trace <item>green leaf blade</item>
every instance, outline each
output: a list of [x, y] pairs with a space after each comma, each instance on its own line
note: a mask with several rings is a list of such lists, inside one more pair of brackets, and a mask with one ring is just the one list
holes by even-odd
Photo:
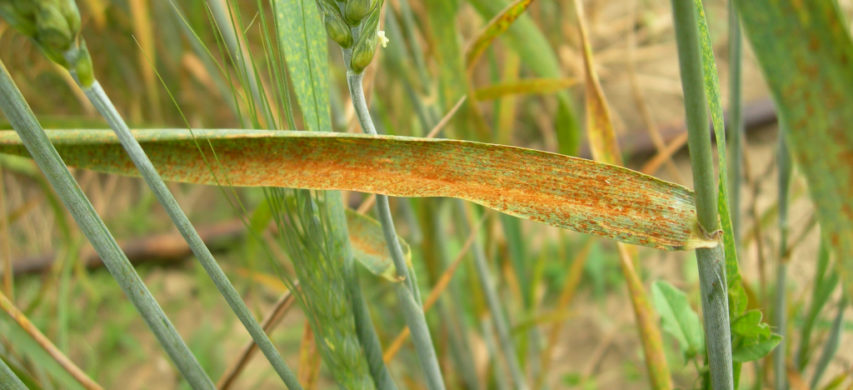
[[697, 313], [690, 305], [685, 294], [675, 287], [665, 281], [657, 281], [652, 286], [653, 301], [656, 309], [661, 316], [661, 320], [663, 324], [663, 329], [677, 340], [682, 353], [687, 359], [704, 353], [704, 335], [702, 325]]
[[[328, 79], [327, 68], [329, 70], [326, 34], [319, 11], [314, 0], [273, 0], [279, 45], [285, 57], [293, 88], [303, 115], [303, 121], [307, 129], [315, 131], [332, 128], [329, 112]], [[282, 86], [282, 91], [287, 91], [287, 86]]]
[[757, 310], [750, 310], [732, 322], [732, 336], [733, 340], [732, 359], [734, 362], [743, 363], [760, 359], [769, 354], [782, 340], [781, 336], [772, 332], [768, 324], [761, 322], [762, 318], [761, 312]]

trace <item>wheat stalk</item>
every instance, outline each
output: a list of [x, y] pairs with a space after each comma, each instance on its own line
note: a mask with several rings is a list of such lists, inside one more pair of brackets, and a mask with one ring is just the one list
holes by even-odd
[[368, 389], [374, 387], [356, 330], [351, 293], [349, 285], [354, 276], [352, 252], [346, 229], [346, 219], [339, 192], [316, 192], [276, 188], [269, 188], [268, 199], [286, 251], [290, 257], [300, 284], [298, 295], [311, 322], [322, 358], [340, 387], [351, 389]]

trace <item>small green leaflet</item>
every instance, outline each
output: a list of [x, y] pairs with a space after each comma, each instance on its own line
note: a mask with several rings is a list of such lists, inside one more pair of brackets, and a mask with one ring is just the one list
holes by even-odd
[[734, 362], [743, 363], [760, 359], [770, 353], [783, 338], [779, 335], [771, 332], [769, 325], [761, 322], [762, 316], [760, 311], [754, 309], [747, 312], [732, 323], [732, 336], [733, 340], [732, 358]]
[[677, 340], [681, 351], [685, 359], [688, 360], [698, 355], [704, 354], [705, 346], [702, 324], [696, 312], [690, 305], [685, 294], [677, 288], [664, 281], [656, 281], [652, 286], [652, 293], [654, 306], [660, 315], [663, 329]]

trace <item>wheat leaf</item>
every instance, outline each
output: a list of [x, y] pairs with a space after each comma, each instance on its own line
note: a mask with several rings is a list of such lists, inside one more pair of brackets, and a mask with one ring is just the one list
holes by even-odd
[[[500, 37], [504, 42], [524, 60], [524, 65], [539, 77], [548, 78], [563, 78], [560, 62], [545, 36], [530, 16], [522, 13], [506, 30]], [[557, 95], [557, 109], [554, 121], [555, 130], [559, 145], [559, 153], [573, 155], [577, 153], [580, 140], [580, 130], [572, 99], [566, 91], [559, 91]], [[505, 0], [470, 0], [469, 2], [482, 16], [490, 18], [501, 13], [504, 8], [510, 3]]]
[[[354, 258], [364, 267], [373, 274], [394, 282], [398, 281], [395, 267], [384, 238], [381, 225], [377, 220], [346, 208], [347, 225]], [[411, 251], [409, 245], [403, 238], [397, 236], [407, 263], [411, 268]]]
[[474, 66], [493, 40], [509, 28], [516, 19], [523, 14], [534, 0], [517, 0], [505, 8], [488, 23], [476, 36], [466, 49], [465, 56], [466, 69], [470, 71]]
[[[269, 186], [326, 190], [349, 190], [405, 197], [453, 197], [471, 201], [505, 213], [584, 233], [596, 234], [628, 243], [672, 250], [715, 246], [716, 242], [699, 233], [692, 191], [680, 186], [624, 168], [568, 156], [515, 147], [465, 141], [315, 132], [248, 130], [185, 130], [154, 129], [134, 131], [135, 135], [165, 180], [218, 185], [218, 178], [227, 177], [233, 186]], [[54, 130], [48, 134], [68, 165], [115, 174], [136, 175], [132, 163], [126, 158], [112, 132], [97, 130]], [[27, 154], [13, 132], [0, 132], [0, 153]], [[203, 159], [196, 145], [199, 140], [215, 148], [219, 161], [213, 166]]]
[[853, 59], [853, 43], [844, 18], [836, 1], [796, 1], [742, 0], [737, 2], [745, 31], [771, 90], [782, 121], [787, 129], [786, 136], [793, 154], [807, 178], [811, 195], [816, 205], [821, 228], [837, 257], [841, 276], [848, 297], [853, 297], [853, 187], [853, 132], [849, 129], [853, 120], [853, 88], [853, 68], [849, 65]]
[[495, 100], [508, 96], [524, 94], [548, 94], [561, 91], [577, 84], [577, 80], [570, 78], [532, 78], [512, 82], [489, 85], [475, 90], [474, 96], [478, 101]]

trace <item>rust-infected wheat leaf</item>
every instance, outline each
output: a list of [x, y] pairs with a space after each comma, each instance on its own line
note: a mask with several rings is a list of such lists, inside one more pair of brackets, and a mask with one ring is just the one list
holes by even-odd
[[[264, 186], [369, 192], [404, 197], [454, 197], [468, 200], [505, 213], [584, 233], [596, 234], [628, 243], [672, 250], [714, 246], [715, 242], [704, 237], [699, 231], [692, 192], [681, 186], [624, 168], [563, 155], [515, 147], [465, 141], [318, 132], [247, 130], [215, 130], [153, 129], [134, 131], [135, 135], [164, 179], [191, 183], [218, 184], [217, 177], [227, 177], [233, 186]], [[96, 130], [56, 130], [47, 132], [66, 163], [75, 167], [133, 176], [136, 172], [111, 132]], [[0, 132], [0, 153], [27, 155], [14, 132]], [[196, 145], [198, 140], [215, 148], [219, 160], [213, 167], [202, 158]]]
[[817, 207], [821, 228], [836, 254], [848, 297], [853, 297], [853, 132], [850, 127], [853, 122], [853, 44], [844, 19], [836, 1], [739, 0], [738, 5], [746, 35], [753, 47], [780, 113], [780, 119], [786, 123], [789, 144], [808, 181], [810, 193]]

